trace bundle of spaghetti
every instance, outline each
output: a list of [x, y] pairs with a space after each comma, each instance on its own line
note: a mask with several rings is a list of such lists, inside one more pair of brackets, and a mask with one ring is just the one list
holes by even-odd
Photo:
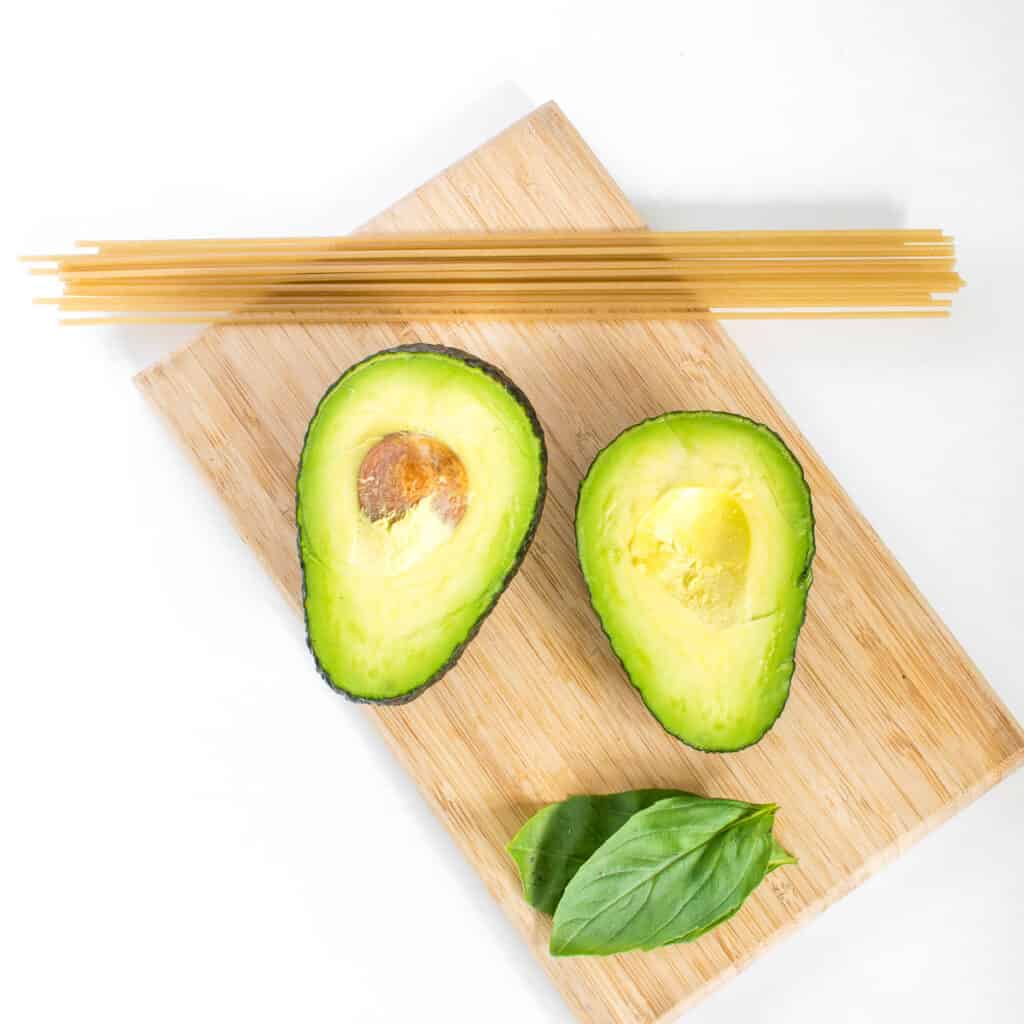
[[952, 296], [964, 283], [956, 271], [953, 240], [939, 230], [883, 230], [660, 232], [643, 231], [452, 234], [80, 242], [72, 254], [25, 257], [36, 265], [31, 273], [56, 277], [62, 294], [35, 301], [56, 306], [68, 324], [176, 322], [367, 322], [418, 319], [724, 319], [790, 317], [907, 317], [948, 315]]

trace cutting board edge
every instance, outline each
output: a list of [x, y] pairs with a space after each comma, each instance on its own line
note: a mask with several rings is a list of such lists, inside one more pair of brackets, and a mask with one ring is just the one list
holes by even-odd
[[[196, 469], [206, 485], [214, 495], [218, 496], [217, 481], [196, 450], [189, 444], [159, 400], [152, 384], [152, 374], [162, 369], [164, 365], [175, 357], [186, 352], [198, 339], [194, 338], [166, 357], [134, 375], [132, 381], [148, 406], [156, 412], [158, 420], [174, 440], [174, 445]], [[245, 524], [228, 503], [220, 501], [219, 505], [230, 521], [247, 551], [255, 557], [287, 604], [303, 619], [303, 610], [301, 602], [278, 577], [257, 544], [250, 540]], [[198, 337], [204, 337], [211, 329], [205, 329]]]

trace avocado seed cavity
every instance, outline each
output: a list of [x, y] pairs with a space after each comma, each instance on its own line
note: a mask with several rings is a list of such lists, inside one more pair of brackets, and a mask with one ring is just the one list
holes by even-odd
[[751, 542], [750, 526], [740, 503], [728, 492], [712, 488], [676, 487], [665, 492], [638, 521], [630, 542], [630, 552], [635, 566], [654, 578], [697, 616], [708, 624], [725, 625], [735, 622], [740, 611], [750, 556]]

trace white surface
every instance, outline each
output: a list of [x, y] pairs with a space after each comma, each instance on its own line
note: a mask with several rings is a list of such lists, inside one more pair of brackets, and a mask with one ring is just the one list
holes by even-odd
[[[56, 329], [52, 315], [29, 305], [34, 283], [11, 261], [15, 252], [59, 250], [77, 237], [341, 232], [357, 224], [543, 100], [556, 98], [654, 227], [940, 226], [956, 234], [968, 284], [951, 323], [740, 323], [732, 334], [1019, 718], [1024, 715], [1020, 644], [1024, 607], [1024, 358], [1021, 345], [1022, 127], [1021, 5], [1004, 0], [968, 3], [443, 4], [269, 5], [58, 3], [21, 5], [1, 40], [6, 156], [0, 168], [5, 375], [0, 411], [5, 479], [0, 731], [0, 1019], [6, 1022], [479, 1022], [568, 1021], [562, 1002], [362, 715], [327, 691], [314, 674], [296, 621], [201, 480], [132, 387], [129, 375], [170, 346], [170, 335]], [[1024, 772], [1017, 774], [723, 989], [687, 1018], [697, 1022], [1019, 1022], [1024, 1001], [1019, 928], [1024, 917]]]

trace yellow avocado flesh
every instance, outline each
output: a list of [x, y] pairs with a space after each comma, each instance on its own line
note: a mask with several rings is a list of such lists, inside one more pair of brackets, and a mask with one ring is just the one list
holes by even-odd
[[750, 547], [750, 528], [741, 500], [727, 490], [689, 486], [668, 488], [638, 520], [629, 542], [629, 551], [634, 567], [656, 578], [667, 591], [706, 623], [728, 624], [742, 614]]
[[[434, 351], [388, 351], [354, 368], [326, 395], [309, 427], [299, 474], [297, 507], [309, 642], [323, 673], [335, 687], [357, 697], [374, 700], [400, 698], [433, 679], [449, 662], [502, 591], [531, 529], [543, 489], [543, 443], [525, 407], [502, 381], [456, 356]], [[385, 436], [403, 432], [426, 435], [446, 445], [462, 461], [468, 480], [466, 510], [456, 525], [442, 519], [429, 497], [420, 501], [399, 518], [371, 521], [360, 505], [356, 484], [365, 455]]]
[[787, 698], [797, 636], [803, 619], [813, 548], [811, 501], [799, 465], [774, 433], [748, 420], [722, 413], [673, 413], [638, 425], [619, 437], [598, 456], [581, 488], [577, 517], [577, 538], [581, 563], [594, 606], [615, 651], [649, 708], [667, 729], [691, 745], [706, 750], [733, 750], [753, 743], [772, 725]]

